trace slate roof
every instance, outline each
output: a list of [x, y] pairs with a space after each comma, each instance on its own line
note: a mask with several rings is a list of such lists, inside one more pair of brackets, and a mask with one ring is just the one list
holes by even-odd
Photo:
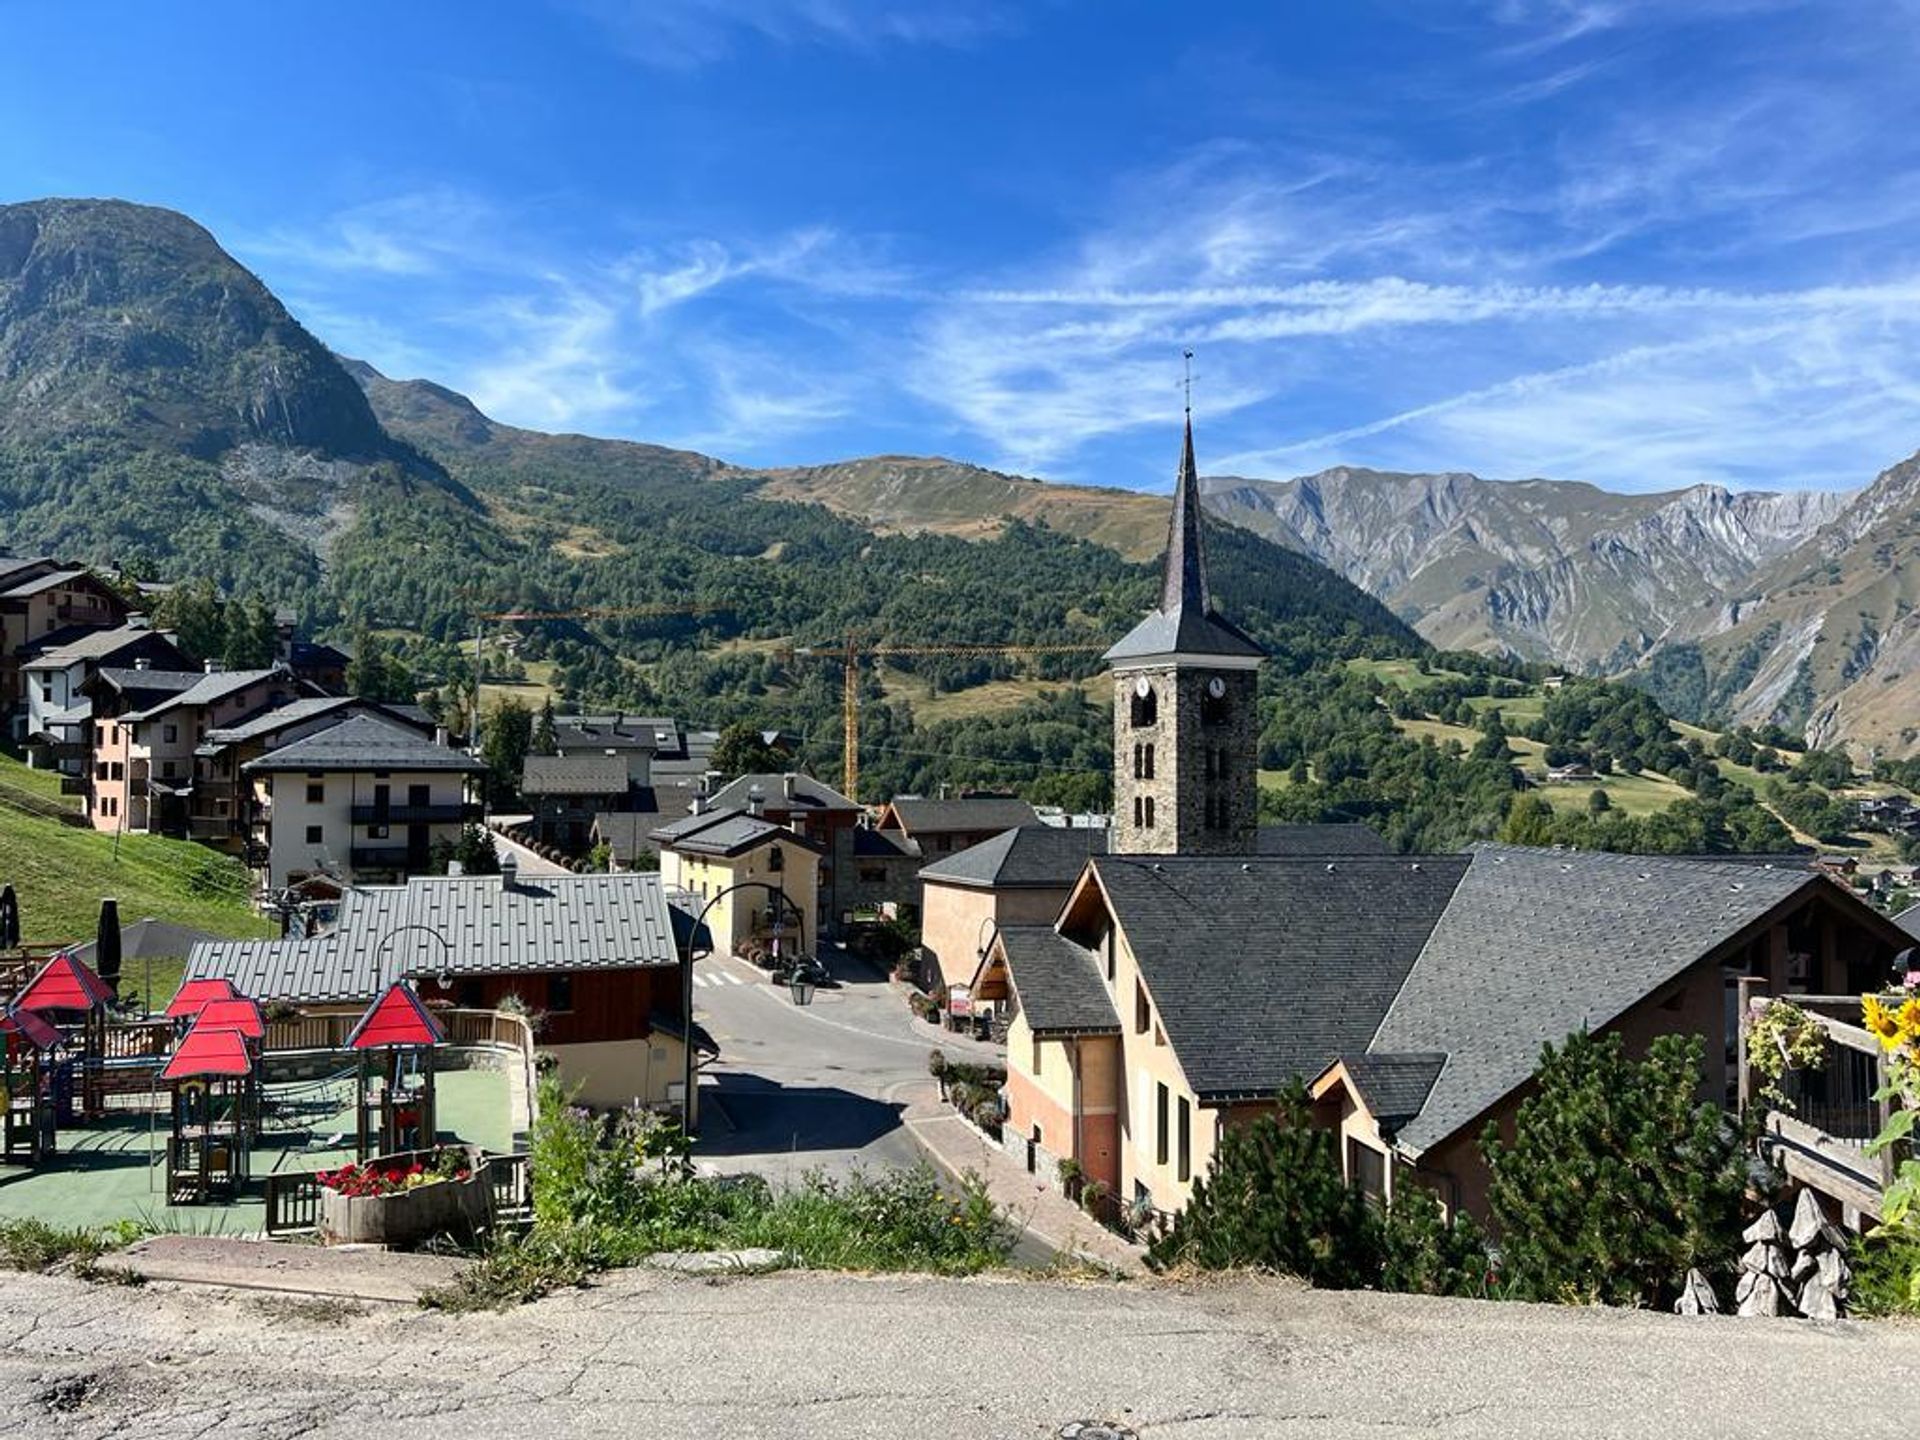
[[650, 840], [653, 831], [685, 817], [691, 801], [691, 793], [683, 795], [673, 789], [643, 788], [632, 793], [636, 809], [629, 812], [599, 812], [594, 816], [593, 833], [598, 841], [608, 844], [615, 859], [623, 863], [631, 861], [637, 854], [657, 851], [658, 846]]
[[1119, 1034], [1121, 1024], [1111, 1002], [1095, 955], [1046, 926], [1007, 926], [1000, 929], [997, 941], [1006, 957], [1010, 978], [1026, 1023], [1035, 1034]]
[[345, 718], [335, 725], [275, 749], [242, 767], [243, 774], [358, 770], [481, 772], [486, 766], [472, 757], [432, 741], [399, 724], [364, 715]]
[[883, 831], [860, 825], [852, 831], [852, 852], [854, 856], [877, 859], [910, 861], [922, 858], [922, 849], [919, 842], [891, 831]]
[[1894, 923], [1909, 935], [1920, 940], [1920, 904], [1915, 904], [1894, 917]]
[[1576, 1029], [1604, 1027], [1777, 906], [1809, 887], [1831, 883], [1804, 871], [1598, 853], [1481, 845], [1367, 1048], [1371, 1053], [1446, 1052], [1448, 1058], [1420, 1114], [1400, 1133], [1400, 1143], [1414, 1154], [1458, 1131], [1532, 1075], [1544, 1043], [1560, 1043]]
[[38, 646], [34, 656], [22, 669], [62, 669], [76, 663], [107, 658], [130, 646], [157, 639], [173, 643], [170, 633], [157, 631], [145, 624], [127, 624], [108, 628], [89, 628], [70, 635], [56, 644]]
[[305, 696], [252, 716], [238, 724], [213, 728], [208, 731], [198, 753], [211, 753], [228, 744], [242, 743], [325, 715], [343, 708], [368, 703], [352, 697]]
[[1158, 1018], [1190, 1084], [1202, 1101], [1269, 1097], [1290, 1078], [1314, 1078], [1339, 1055], [1364, 1051], [1470, 863], [1463, 856], [1305, 858], [1100, 856], [1091, 862], [1143, 974]]
[[682, 853], [728, 857], [738, 855], [774, 840], [819, 852], [820, 846], [780, 824], [749, 814], [746, 810], [729, 808], [696, 813], [655, 830], [651, 837], [664, 847]]
[[1394, 1132], [1421, 1111], [1447, 1059], [1443, 1053], [1364, 1054], [1344, 1058], [1345, 1067], [1366, 1108], [1385, 1131]]
[[626, 760], [620, 754], [581, 753], [572, 755], [528, 755], [524, 763], [520, 790], [527, 795], [623, 795], [630, 785]]
[[998, 831], [1036, 822], [1037, 816], [1031, 804], [1016, 797], [996, 796], [976, 796], [953, 799], [901, 797], [889, 802], [887, 809], [907, 834]]
[[678, 749], [678, 725], [670, 719], [613, 715], [601, 716], [555, 716], [555, 736], [560, 752], [650, 751]]
[[1107, 853], [1110, 833], [1104, 830], [1068, 829], [1033, 823], [1020, 826], [921, 868], [921, 879], [974, 888], [997, 889], [1033, 888], [1066, 890], [1074, 883], [1090, 857]]
[[68, 584], [90, 573], [83, 569], [68, 568], [54, 571], [28, 580], [6, 589], [0, 598], [24, 598], [63, 584]]
[[151, 704], [165, 696], [181, 694], [195, 687], [205, 676], [203, 671], [178, 671], [107, 666], [97, 670], [85, 689], [97, 684], [129, 694], [140, 694], [152, 697]]
[[128, 721], [141, 721], [153, 718], [168, 710], [183, 706], [196, 706], [213, 704], [253, 685], [279, 680], [291, 685], [295, 683], [294, 678], [284, 666], [277, 665], [267, 668], [226, 671], [201, 672], [191, 686], [156, 703], [145, 710], [125, 717]]
[[[858, 812], [863, 808], [855, 801], [808, 775], [795, 773], [790, 776], [783, 774], [749, 774], [738, 777], [719, 790], [711, 799], [715, 807], [745, 808], [752, 788], [757, 785], [762, 792], [767, 809], [784, 813], [791, 810], [819, 812], [835, 811]], [[794, 793], [789, 797], [784, 790], [790, 777]]]
[[1189, 414], [1171, 510], [1160, 606], [1105, 653], [1107, 662], [1170, 654], [1264, 658], [1265, 652], [1256, 642], [1214, 610], [1205, 571], [1202, 515]]
[[1258, 827], [1255, 837], [1255, 854], [1273, 856], [1298, 856], [1383, 855], [1391, 853], [1385, 839], [1369, 826], [1357, 823], [1329, 824], [1271, 824]]
[[510, 887], [501, 877], [413, 877], [405, 885], [348, 889], [336, 930], [311, 939], [214, 941], [195, 946], [188, 960], [187, 979], [225, 977], [242, 993], [264, 1002], [367, 1002], [400, 978], [649, 967], [678, 964], [676, 938], [691, 924], [687, 915], [670, 907], [658, 874], [519, 876]]

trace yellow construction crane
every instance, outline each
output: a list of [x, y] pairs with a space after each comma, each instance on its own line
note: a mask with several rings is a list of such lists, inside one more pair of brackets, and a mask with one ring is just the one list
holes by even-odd
[[1100, 644], [944, 644], [906, 645], [886, 643], [867, 644], [850, 635], [839, 650], [798, 648], [790, 652], [796, 658], [837, 658], [843, 666], [843, 793], [856, 801], [859, 776], [859, 665], [862, 658], [923, 657], [974, 657], [1031, 656], [1100, 652], [1108, 647]]

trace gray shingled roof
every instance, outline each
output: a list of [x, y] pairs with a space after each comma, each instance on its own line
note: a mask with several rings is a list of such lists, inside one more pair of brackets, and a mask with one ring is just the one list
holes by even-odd
[[891, 801], [888, 807], [908, 834], [998, 831], [1036, 822], [1037, 816], [1031, 804], [1016, 797], [996, 796], [979, 796], [950, 799], [903, 797]]
[[851, 831], [852, 851], [855, 856], [887, 860], [916, 860], [922, 858], [922, 848], [918, 841], [903, 837], [894, 832], [877, 830], [863, 826], [857, 826]]
[[1269, 824], [1258, 827], [1255, 837], [1255, 852], [1262, 855], [1293, 856], [1383, 855], [1391, 853], [1385, 839], [1369, 826], [1357, 823], [1336, 823], [1332, 824]]
[[630, 781], [626, 760], [620, 754], [580, 754], [570, 755], [528, 755], [524, 762], [520, 788], [526, 795], [618, 795], [627, 791]]
[[145, 624], [126, 624], [115, 627], [90, 629], [71, 636], [58, 644], [41, 647], [22, 669], [61, 669], [78, 662], [107, 658], [130, 646], [159, 638], [172, 644], [171, 633], [157, 631]]
[[1000, 929], [997, 939], [1007, 959], [1010, 978], [1026, 1023], [1035, 1034], [1119, 1034], [1120, 1026], [1095, 955], [1046, 926], [1007, 926]]
[[126, 717], [130, 722], [153, 718], [166, 711], [180, 707], [212, 704], [256, 684], [279, 680], [291, 687], [297, 683], [285, 666], [276, 665], [268, 668], [227, 671], [203, 672], [192, 686], [160, 701], [144, 711]]
[[1109, 833], [1105, 830], [1071, 829], [1035, 823], [1020, 826], [921, 868], [921, 879], [976, 888], [1001, 889], [1024, 888], [1070, 888], [1090, 856], [1108, 853]]
[[752, 815], [743, 809], [707, 809], [656, 829], [650, 837], [665, 848], [684, 853], [721, 856], [739, 855], [772, 839], [819, 852], [819, 846], [781, 825]]
[[1342, 1054], [1363, 1052], [1469, 864], [1465, 857], [1232, 858], [1103, 856], [1091, 861], [1146, 981], [1153, 1004], [1187, 1079], [1202, 1100], [1267, 1097], [1291, 1078], [1311, 1079]]
[[597, 840], [608, 844], [614, 858], [624, 864], [640, 853], [652, 853], [659, 847], [651, 841], [652, 831], [685, 818], [692, 795], [672, 789], [645, 788], [633, 793], [636, 810], [621, 812], [597, 812], [593, 824], [593, 833]]
[[348, 717], [322, 730], [278, 748], [240, 768], [247, 774], [283, 772], [320, 772], [350, 770], [427, 771], [478, 773], [486, 768], [480, 761], [395, 723], [364, 715]]
[[[751, 789], [757, 785], [763, 794], [766, 808], [783, 812], [790, 810], [823, 811], [858, 811], [863, 808], [855, 801], [808, 775], [795, 773], [790, 776], [783, 774], [751, 774], [739, 776], [712, 796], [714, 807], [746, 808]], [[789, 798], [785, 788], [790, 777], [793, 793]]]
[[1170, 510], [1161, 599], [1159, 606], [1104, 655], [1108, 662], [1167, 654], [1264, 657], [1264, 649], [1214, 610], [1204, 562], [1204, 524], [1189, 415]]
[[1894, 918], [1895, 923], [1910, 936], [1920, 939], [1920, 903], [1906, 909]]
[[336, 931], [313, 939], [209, 942], [192, 948], [187, 978], [224, 977], [255, 1000], [312, 1003], [369, 1001], [396, 978], [633, 968], [678, 964], [675, 934], [685, 930], [688, 918], [669, 907], [658, 873], [520, 877], [510, 889], [500, 877], [415, 877], [402, 886], [348, 889]]
[[1400, 1134], [1399, 1143], [1416, 1153], [1454, 1133], [1533, 1075], [1543, 1044], [1559, 1044], [1581, 1027], [1597, 1031], [1797, 893], [1831, 882], [1797, 869], [1772, 870], [1689, 860], [1483, 845], [1473, 848], [1469, 868], [1366, 1049], [1376, 1053], [1445, 1052], [1449, 1057], [1421, 1112]]
[[145, 692], [155, 695], [184, 693], [199, 684], [204, 677], [203, 671], [179, 671], [110, 666], [98, 668], [91, 680], [124, 692]]
[[19, 598], [33, 595], [62, 584], [68, 584], [89, 573], [83, 569], [61, 569], [18, 584], [6, 590], [0, 598]]
[[555, 716], [555, 740], [561, 753], [656, 751], [676, 749], [679, 743], [677, 723], [670, 719], [613, 715], [595, 716]]
[[305, 696], [250, 717], [242, 723], [210, 729], [206, 734], [201, 753], [213, 751], [223, 746], [242, 742], [321, 717], [338, 710], [368, 703], [351, 697], [327, 696]]
[[1367, 1109], [1385, 1131], [1394, 1132], [1420, 1112], [1448, 1057], [1443, 1054], [1442, 1053], [1372, 1054], [1344, 1057], [1345, 1068]]

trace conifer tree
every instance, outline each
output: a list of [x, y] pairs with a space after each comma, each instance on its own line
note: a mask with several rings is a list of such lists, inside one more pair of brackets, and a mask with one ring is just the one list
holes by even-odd
[[1690, 1267], [1711, 1275], [1729, 1266], [1737, 1247], [1748, 1169], [1743, 1136], [1722, 1106], [1701, 1100], [1703, 1044], [1698, 1037], [1670, 1035], [1655, 1039], [1644, 1062], [1628, 1059], [1620, 1036], [1577, 1033], [1543, 1051], [1536, 1092], [1518, 1107], [1511, 1141], [1490, 1125], [1482, 1143], [1490, 1174], [1488, 1206], [1500, 1240], [1504, 1282], [1523, 1298], [1657, 1306], [1674, 1294]]

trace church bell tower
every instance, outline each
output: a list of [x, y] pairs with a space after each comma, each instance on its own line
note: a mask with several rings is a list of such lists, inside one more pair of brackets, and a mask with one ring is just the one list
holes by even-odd
[[1114, 685], [1114, 852], [1129, 854], [1251, 855], [1257, 827], [1257, 669], [1266, 654], [1258, 644], [1214, 611], [1205, 571], [1202, 520], [1189, 409], [1172, 507], [1160, 605], [1105, 655]]

